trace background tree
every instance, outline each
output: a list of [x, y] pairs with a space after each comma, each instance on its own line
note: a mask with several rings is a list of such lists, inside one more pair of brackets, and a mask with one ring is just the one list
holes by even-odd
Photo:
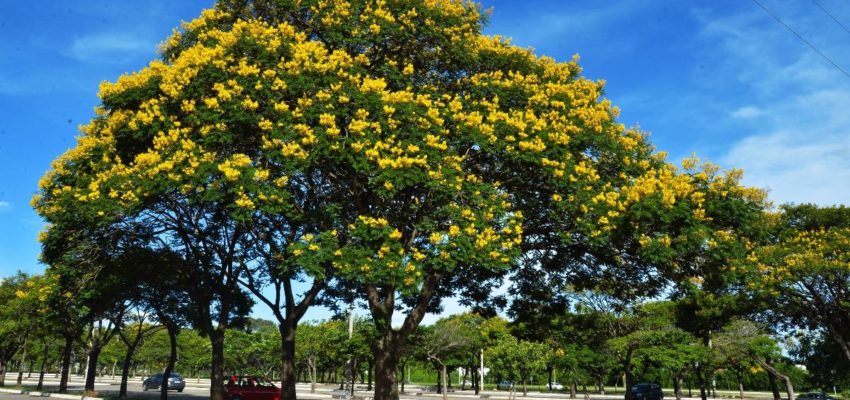
[[747, 276], [749, 292], [756, 298], [767, 297], [773, 302], [768, 311], [788, 323], [823, 332], [838, 345], [844, 355], [850, 362], [850, 332], [847, 328], [850, 324], [850, 269], [846, 268], [850, 260], [850, 209], [843, 207], [820, 208], [812, 205], [783, 206], [776, 224], [773, 243], [754, 250], [748, 260], [739, 264]]

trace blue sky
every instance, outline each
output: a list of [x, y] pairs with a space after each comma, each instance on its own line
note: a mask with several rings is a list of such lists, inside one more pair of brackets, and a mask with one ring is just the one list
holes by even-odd
[[[848, 203], [850, 171], [850, 78], [815, 52], [750, 0], [563, 1], [559, 0], [485, 0], [483, 5], [493, 11], [486, 33], [513, 37], [514, 43], [564, 61], [578, 52], [586, 77], [608, 80], [606, 96], [622, 109], [621, 122], [650, 131], [652, 142], [676, 161], [693, 153], [728, 167], [744, 168], [746, 183], [768, 189], [774, 202]], [[37, 5], [11, 1], [0, 2], [0, 231], [0, 276], [12, 275], [17, 269], [36, 274], [45, 268], [37, 262], [39, 248], [35, 238], [43, 223], [27, 204], [51, 160], [73, 145], [78, 126], [92, 117], [99, 83], [141, 68], [156, 56], [156, 46], [183, 20], [191, 20], [213, 1], [51, 1]], [[821, 6], [846, 27], [850, 27], [850, 2], [839, 0], [758, 0], [843, 69], [850, 70], [850, 33], [817, 6]]]

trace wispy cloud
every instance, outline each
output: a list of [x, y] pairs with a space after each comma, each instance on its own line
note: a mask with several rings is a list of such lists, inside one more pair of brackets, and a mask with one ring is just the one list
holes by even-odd
[[12, 205], [7, 201], [0, 201], [0, 211], [3, 211], [11, 209]]
[[[718, 41], [718, 57], [724, 60], [719, 66], [731, 85], [737, 85], [750, 96], [753, 104], [736, 109], [728, 115], [730, 125], [748, 133], [732, 143], [721, 159], [724, 165], [744, 168], [745, 183], [769, 189], [771, 198], [777, 203], [794, 202], [810, 202], [825, 205], [850, 202], [850, 188], [845, 184], [850, 178], [850, 115], [846, 111], [846, 105], [850, 103], [850, 81], [840, 72], [768, 17], [755, 12], [722, 19], [707, 19], [704, 32], [706, 37]], [[807, 32], [807, 39], [818, 44], [824, 53], [839, 56], [850, 53], [850, 49], [840, 32], [830, 30], [824, 28]], [[775, 10], [793, 26], [819, 26], [818, 16], [788, 8]], [[850, 58], [844, 57], [835, 61], [850, 65]]]
[[752, 106], [746, 106], [739, 108], [734, 111], [730, 115], [731, 117], [736, 118], [747, 119], [756, 117], [762, 114], [762, 111], [758, 107]]
[[149, 57], [155, 53], [157, 42], [139, 36], [126, 33], [101, 32], [74, 39], [68, 51], [68, 55], [77, 60], [87, 62], [120, 59], [124, 60], [135, 57], [144, 56]]

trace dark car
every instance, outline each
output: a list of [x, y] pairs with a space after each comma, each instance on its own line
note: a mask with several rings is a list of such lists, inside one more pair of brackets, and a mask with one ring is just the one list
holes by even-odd
[[[143, 391], [159, 389], [163, 381], [164, 374], [158, 373], [146, 378], [143, 382], [142, 387]], [[185, 388], [185, 382], [181, 375], [177, 373], [171, 373], [168, 380], [167, 385], [167, 390], [176, 390], [181, 393]]]
[[498, 382], [496, 387], [498, 391], [499, 390], [504, 389], [509, 389], [513, 387], [513, 382], [509, 381], [502, 381]]
[[811, 392], [798, 396], [797, 399], [800, 400], [835, 400], [835, 398], [827, 394], [820, 392]]
[[639, 383], [632, 386], [631, 390], [632, 400], [663, 400], [664, 396], [661, 388], [659, 384], [645, 383]]
[[235, 375], [230, 377], [225, 385], [225, 398], [229, 400], [280, 400], [281, 396], [281, 389], [277, 387], [267, 379], [261, 377], [249, 376], [239, 376]]

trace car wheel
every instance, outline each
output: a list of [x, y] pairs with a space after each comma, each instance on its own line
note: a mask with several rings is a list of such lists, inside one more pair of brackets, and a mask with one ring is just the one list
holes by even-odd
[[238, 396], [233, 396], [228, 400], [242, 400], [242, 398]]
[[181, 389], [177, 389], [178, 392], [182, 392], [183, 391], [182, 387]]
[[146, 392], [147, 390], [148, 392], [148, 387], [147, 385], [143, 383], [143, 385], [142, 390]]

